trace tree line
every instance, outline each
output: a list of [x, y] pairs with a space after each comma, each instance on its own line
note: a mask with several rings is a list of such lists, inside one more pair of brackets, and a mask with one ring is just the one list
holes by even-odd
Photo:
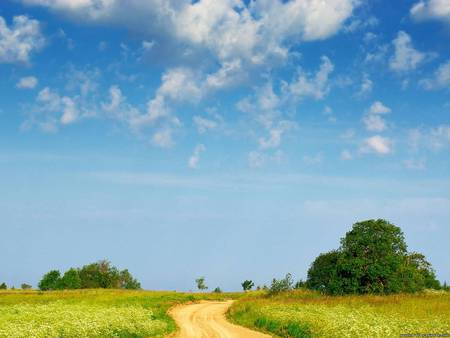
[[139, 289], [141, 288], [140, 284], [131, 274], [127, 269], [119, 270], [108, 261], [106, 260], [102, 260], [98, 262], [89, 264], [79, 268], [71, 268], [62, 275], [59, 270], [51, 270], [43, 276], [38, 285], [39, 289], [43, 291], [52, 290], [75, 289], [108, 288], [107, 289], [115, 288], [118, 289]]

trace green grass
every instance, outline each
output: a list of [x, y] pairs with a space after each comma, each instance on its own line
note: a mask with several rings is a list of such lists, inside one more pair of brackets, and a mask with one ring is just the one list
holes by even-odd
[[272, 297], [261, 295], [257, 297], [244, 297], [235, 302], [228, 313], [229, 319], [237, 324], [283, 337], [398, 337], [402, 334], [450, 334], [450, 292], [438, 291], [427, 291], [416, 294], [405, 294], [385, 296], [325, 296], [315, 292], [304, 290], [280, 294]]
[[175, 304], [206, 299], [212, 300], [233, 299], [239, 298], [241, 294], [182, 293], [170, 292], [107, 290], [78, 290], [76, 291], [55, 291], [49, 292], [27, 291], [0, 291], [0, 337], [117, 337], [161, 337], [176, 330], [176, 325], [166, 311]]

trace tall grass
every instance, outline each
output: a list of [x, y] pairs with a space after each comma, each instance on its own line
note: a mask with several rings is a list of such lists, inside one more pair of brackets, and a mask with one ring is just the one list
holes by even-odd
[[282, 337], [398, 337], [402, 334], [450, 334], [450, 292], [427, 291], [416, 294], [404, 294], [385, 296], [325, 296], [315, 292], [304, 290], [284, 293], [271, 297], [263, 296], [255, 298], [242, 298], [233, 305], [229, 312], [229, 318], [238, 324], [272, 333]]

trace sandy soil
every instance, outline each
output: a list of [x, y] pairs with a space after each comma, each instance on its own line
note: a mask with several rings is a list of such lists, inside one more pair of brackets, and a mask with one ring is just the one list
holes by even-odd
[[211, 301], [206, 301], [200, 303], [176, 306], [169, 312], [176, 322], [180, 329], [173, 337], [176, 338], [260, 338], [267, 338], [271, 336], [260, 333], [232, 324], [226, 320], [225, 313], [231, 305], [232, 301], [221, 302]]

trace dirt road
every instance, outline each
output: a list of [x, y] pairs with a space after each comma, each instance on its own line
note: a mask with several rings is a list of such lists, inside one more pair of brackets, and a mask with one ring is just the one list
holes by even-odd
[[200, 303], [176, 306], [170, 311], [170, 315], [173, 317], [180, 329], [174, 338], [267, 338], [271, 336], [260, 333], [232, 324], [226, 320], [225, 313], [231, 305], [232, 301], [221, 302], [209, 301]]

